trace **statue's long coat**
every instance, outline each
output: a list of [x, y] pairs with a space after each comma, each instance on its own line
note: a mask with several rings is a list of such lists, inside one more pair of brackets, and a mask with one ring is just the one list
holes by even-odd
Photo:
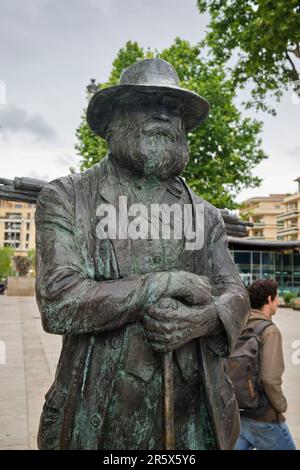
[[[63, 347], [54, 383], [47, 394], [40, 425], [38, 441], [40, 448], [98, 448], [104, 427], [108, 408], [118, 407], [112, 394], [116, 374], [126, 373], [150, 386], [152, 378], [157, 373], [157, 361], [153, 359], [153, 351], [142, 331], [142, 326], [132, 321], [136, 296], [142, 285], [143, 275], [123, 277], [120, 268], [121, 264], [134, 262], [134, 256], [126, 240], [98, 240], [95, 229], [97, 224], [96, 210], [101, 202], [110, 202], [117, 206], [119, 191], [119, 182], [110, 158], [106, 158], [86, 172], [55, 180], [45, 187], [38, 198], [36, 214], [36, 259], [36, 294], [44, 328], [47, 332], [63, 335]], [[230, 254], [223, 221], [217, 209], [194, 194], [181, 182], [192, 204], [204, 204], [204, 243], [202, 249], [195, 251], [184, 250], [174, 268], [208, 276], [211, 284], [217, 313], [223, 326], [222, 334], [199, 339], [199, 360], [207, 402], [207, 406], [217, 448], [228, 449], [233, 447], [239, 433], [239, 415], [232, 384], [224, 373], [222, 359], [233, 350], [241, 330], [245, 325], [249, 312], [248, 296]], [[181, 357], [189, 363], [189, 344], [181, 348]], [[145, 263], [142, 268], [148, 272], [155, 269]], [[116, 444], [118, 421], [116, 418]], [[145, 420], [152, 419], [145, 415]]]

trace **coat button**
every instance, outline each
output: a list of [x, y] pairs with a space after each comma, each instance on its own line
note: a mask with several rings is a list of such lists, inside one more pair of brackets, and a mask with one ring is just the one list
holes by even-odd
[[118, 336], [114, 336], [111, 340], [111, 345], [114, 349], [118, 349], [121, 345], [121, 338]]
[[153, 259], [154, 263], [156, 263], [157, 264], [161, 262], [161, 257], [157, 255], [156, 256], [155, 255]]
[[91, 422], [92, 426], [96, 428], [99, 427], [100, 424], [100, 420], [98, 416], [97, 415], [93, 415], [91, 419]]

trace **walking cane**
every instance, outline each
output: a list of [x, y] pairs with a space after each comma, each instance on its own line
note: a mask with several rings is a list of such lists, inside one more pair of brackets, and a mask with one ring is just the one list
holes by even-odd
[[174, 406], [173, 383], [173, 355], [172, 351], [170, 352], [162, 354], [162, 385], [163, 407], [162, 413], [163, 423], [163, 444], [164, 450], [175, 450], [175, 440], [174, 417]]

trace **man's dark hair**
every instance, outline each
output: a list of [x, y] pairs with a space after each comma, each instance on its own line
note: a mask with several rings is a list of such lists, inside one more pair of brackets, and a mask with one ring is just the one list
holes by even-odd
[[268, 297], [271, 296], [271, 299], [274, 300], [277, 294], [278, 284], [277, 282], [271, 279], [267, 279], [265, 280], [259, 280], [252, 283], [248, 289], [249, 296], [252, 309], [259, 309], [263, 307], [268, 301]]

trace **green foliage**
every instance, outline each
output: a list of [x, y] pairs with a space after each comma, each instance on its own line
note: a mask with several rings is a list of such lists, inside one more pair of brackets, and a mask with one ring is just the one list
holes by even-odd
[[286, 305], [290, 305], [293, 298], [294, 299], [296, 296], [297, 295], [293, 292], [287, 292], [284, 296], [284, 300]]
[[264, 110], [268, 109], [265, 99], [269, 90], [278, 100], [289, 83], [299, 80], [300, 38], [300, 5], [299, 0], [253, 0], [249, 1], [241, 0], [197, 0], [200, 12], [209, 11], [210, 15], [209, 30], [204, 42], [213, 52], [213, 56], [219, 64], [224, 64], [234, 57], [234, 65], [230, 67], [234, 82], [239, 84], [243, 89], [248, 82], [252, 87], [252, 99], [248, 104]]
[[29, 250], [27, 255], [30, 261], [33, 268], [34, 268], [35, 264], [35, 259], [36, 253], [35, 249], [30, 249], [32, 250]]
[[204, 198], [220, 208], [226, 207], [230, 209], [235, 208], [234, 199], [240, 190], [246, 187], [256, 187], [261, 180], [252, 176], [251, 172], [254, 167], [266, 157], [260, 146], [262, 141], [258, 138], [262, 126], [260, 122], [243, 117], [234, 104], [235, 93], [232, 81], [225, 78], [223, 68], [204, 60], [201, 56], [199, 48], [191, 46], [188, 42], [177, 38], [172, 46], [161, 53], [160, 56], [174, 65], [179, 75], [181, 86], [192, 90], [205, 97], [211, 104], [210, 116], [203, 125], [190, 134], [188, 138], [191, 157], [184, 175], [192, 189]]
[[239, 218], [244, 221], [248, 221], [251, 219], [249, 218], [253, 216], [253, 211], [249, 210], [246, 211], [243, 205], [241, 203], [239, 206]]
[[4, 248], [0, 248], [0, 280], [2, 280], [8, 276], [12, 274], [12, 261], [14, 253], [14, 250], [10, 247], [2, 247]]
[[[246, 187], [253, 187], [258, 186], [260, 182], [259, 178], [252, 176], [252, 169], [266, 157], [261, 147], [261, 141], [259, 137], [262, 125], [259, 121], [243, 118], [234, 103], [235, 89], [233, 82], [226, 77], [222, 66], [204, 59], [201, 55], [199, 47], [192, 46], [186, 41], [177, 38], [171, 46], [160, 53], [142, 50], [136, 43], [129, 42], [119, 53], [113, 64], [113, 68], [108, 82], [99, 86], [99, 88], [116, 84], [123, 69], [141, 58], [158, 56], [170, 62], [177, 70], [181, 86], [194, 91], [205, 97], [211, 103], [211, 112], [209, 117], [203, 125], [188, 135], [191, 158], [183, 176], [194, 191], [213, 204], [221, 208], [226, 207], [230, 209], [238, 207], [234, 200], [239, 191]], [[81, 169], [84, 170], [97, 162], [106, 155], [107, 149], [105, 141], [94, 135], [87, 127], [84, 114], [80, 126], [77, 131], [79, 142], [76, 149], [82, 155]]]
[[35, 275], [35, 267], [36, 253], [35, 249], [31, 249], [30, 251], [29, 249], [27, 256], [30, 261], [30, 276], [34, 277]]

